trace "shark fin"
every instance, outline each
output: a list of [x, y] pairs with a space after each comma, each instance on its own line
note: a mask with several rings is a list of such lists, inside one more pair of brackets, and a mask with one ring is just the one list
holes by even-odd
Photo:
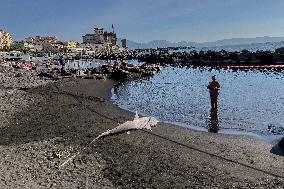
[[136, 112], [134, 119], [134, 120], [139, 119], [139, 117], [137, 111]]

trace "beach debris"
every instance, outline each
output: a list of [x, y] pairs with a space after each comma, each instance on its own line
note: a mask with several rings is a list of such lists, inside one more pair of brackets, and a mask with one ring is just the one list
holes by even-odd
[[89, 143], [81, 150], [68, 159], [58, 167], [61, 168], [65, 165], [72, 160], [89, 146], [94, 142], [99, 139], [108, 136], [125, 133], [130, 134], [130, 131], [135, 130], [137, 130], [148, 129], [152, 131], [151, 127], [155, 127], [158, 123], [159, 121], [154, 117], [139, 117], [137, 111], [136, 113], [133, 121], [126, 121], [125, 123], [121, 124], [113, 129], [104, 132], [94, 139]]

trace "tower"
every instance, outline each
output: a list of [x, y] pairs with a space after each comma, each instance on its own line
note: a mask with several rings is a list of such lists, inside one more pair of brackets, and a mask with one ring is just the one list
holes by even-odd
[[114, 34], [115, 33], [114, 26], [112, 23], [112, 33]]
[[125, 48], [127, 47], [126, 40], [127, 39], [122, 39], [121, 41], [121, 45], [124, 49]]

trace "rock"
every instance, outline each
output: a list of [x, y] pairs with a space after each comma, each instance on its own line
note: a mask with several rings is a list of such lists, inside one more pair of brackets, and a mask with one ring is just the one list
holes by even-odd
[[279, 147], [284, 148], [284, 136], [281, 141], [278, 143]]
[[19, 72], [17, 73], [15, 73], [15, 77], [23, 77], [23, 74]]
[[41, 77], [53, 78], [55, 77], [47, 73], [42, 72], [39, 74], [37, 75]]

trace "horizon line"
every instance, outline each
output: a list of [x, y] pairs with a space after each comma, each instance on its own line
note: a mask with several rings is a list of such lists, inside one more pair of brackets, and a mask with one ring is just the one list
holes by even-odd
[[[173, 43], [185, 42], [196, 43], [200, 44], [201, 43], [212, 43], [225, 40], [240, 39], [249, 39], [266, 38], [284, 38], [284, 36], [258, 36], [254, 37], [235, 37], [229, 38], [217, 39], [213, 41], [199, 41], [199, 42], [187, 40], [175, 41], [164, 39], [155, 39], [147, 41], [138, 41], [125, 38], [129, 41], [135, 42], [138, 43], [147, 43], [155, 41], [165, 41]], [[120, 39], [124, 39], [122, 38], [117, 38]]]

